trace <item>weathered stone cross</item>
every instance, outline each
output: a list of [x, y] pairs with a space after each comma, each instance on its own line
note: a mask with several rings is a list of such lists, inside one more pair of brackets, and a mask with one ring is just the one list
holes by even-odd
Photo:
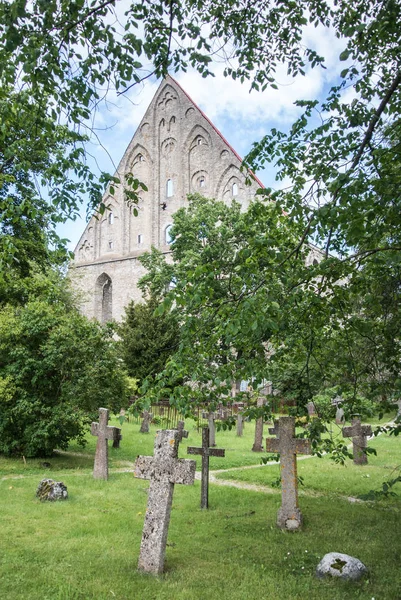
[[298, 507], [298, 491], [296, 453], [310, 454], [311, 450], [310, 441], [305, 439], [295, 439], [295, 417], [280, 417], [273, 429], [269, 429], [269, 433], [278, 435], [276, 439], [266, 438], [266, 448], [267, 452], [275, 452], [280, 453], [281, 479], [282, 495], [282, 504], [277, 517], [277, 524], [280, 528], [290, 530], [298, 529], [302, 523], [302, 514]]
[[214, 456], [225, 457], [225, 449], [211, 448], [209, 446], [209, 429], [206, 427], [202, 429], [202, 447], [187, 447], [187, 453], [194, 455], [198, 454], [202, 456], [202, 469], [201, 492], [201, 508], [208, 508], [208, 496], [209, 474], [209, 457]]
[[370, 425], [361, 425], [361, 422], [359, 418], [354, 418], [352, 421], [352, 426], [343, 427], [343, 437], [352, 437], [353, 445], [353, 463], [359, 465], [367, 464], [368, 460], [365, 450], [367, 446], [367, 437], [373, 433]]
[[209, 438], [209, 446], [212, 447], [216, 446], [215, 437], [215, 429], [216, 431], [215, 423], [216, 417], [217, 419], [216, 413], [212, 412], [205, 412], [201, 414], [203, 418], [208, 420]]
[[151, 423], [153, 416], [153, 414], [148, 412], [147, 410], [144, 410], [142, 416], [143, 416], [143, 420], [140, 429], [140, 433], [149, 433], [149, 424]]
[[185, 423], [184, 421], [178, 421], [177, 427], [177, 431], [179, 435], [179, 442], [181, 442], [183, 438], [188, 438], [188, 431], [184, 429]]
[[93, 477], [96, 479], [108, 479], [108, 440], [115, 440], [116, 432], [119, 428], [108, 426], [107, 424], [109, 420], [109, 410], [104, 408], [99, 408], [99, 423], [92, 422], [91, 427], [91, 434], [98, 437], [95, 455]]
[[179, 432], [175, 430], [163, 430], [157, 432], [154, 447], [154, 457], [138, 456], [134, 468], [134, 477], [150, 480], [147, 507], [143, 531], [138, 566], [139, 570], [157, 575], [163, 572], [165, 553], [174, 487], [175, 483], [188, 485], [194, 483], [196, 464], [195, 460], [178, 459]]

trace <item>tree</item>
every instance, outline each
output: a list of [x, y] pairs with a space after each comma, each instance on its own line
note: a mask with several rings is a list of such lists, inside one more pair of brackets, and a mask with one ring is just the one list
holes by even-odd
[[120, 352], [129, 375], [138, 379], [140, 384], [146, 378], [152, 378], [163, 370], [167, 361], [179, 344], [179, 326], [176, 312], [166, 312], [161, 315], [154, 315], [159, 303], [156, 298], [150, 297], [145, 302], [139, 303], [131, 301], [125, 310], [125, 314], [122, 323], [117, 327], [117, 332], [120, 339], [119, 344]]
[[127, 402], [127, 394], [125, 376], [116, 353], [111, 332], [96, 323], [89, 321], [57, 295], [53, 286], [53, 298], [32, 299], [22, 306], [4, 305], [0, 311], [0, 451], [7, 455], [50, 456], [55, 448], [66, 449], [70, 440], [76, 438], [79, 443], [84, 443], [83, 435], [88, 424], [97, 414], [98, 406], [105, 406], [116, 411]]

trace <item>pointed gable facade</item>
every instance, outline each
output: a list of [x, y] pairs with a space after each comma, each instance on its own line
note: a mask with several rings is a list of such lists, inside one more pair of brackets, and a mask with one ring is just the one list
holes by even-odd
[[256, 179], [251, 186], [245, 185], [245, 176], [240, 170], [241, 160], [219, 132], [174, 79], [167, 77], [162, 83], [146, 112], [117, 169], [117, 174], [124, 182], [124, 175], [130, 172], [147, 186], [147, 192], [141, 190], [137, 217], [124, 200], [122, 186], [115, 190], [114, 196], [104, 195], [104, 202], [111, 209], [103, 215], [90, 220], [75, 250], [73, 277], [74, 284], [81, 292], [83, 313], [90, 318], [95, 318], [103, 322], [113, 319], [120, 320], [124, 312], [124, 307], [132, 300], [141, 301], [141, 295], [136, 283], [145, 271], [137, 258], [153, 246], [169, 254], [169, 229], [173, 222], [173, 214], [187, 203], [187, 194], [198, 192], [207, 197], [230, 202], [234, 198], [246, 208], [257, 189], [263, 185]]

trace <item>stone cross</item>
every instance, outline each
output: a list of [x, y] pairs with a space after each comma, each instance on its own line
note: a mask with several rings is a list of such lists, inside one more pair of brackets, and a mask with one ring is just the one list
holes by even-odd
[[143, 416], [143, 420], [140, 429], [140, 433], [149, 433], [149, 424], [151, 423], [153, 416], [153, 414], [148, 412], [147, 410], [144, 410], [142, 416]]
[[[263, 416], [257, 419], [255, 425], [255, 434], [254, 443], [252, 449], [253, 452], [263, 452], [263, 425], [264, 420]], [[263, 407], [266, 401], [265, 397], [259, 397], [257, 401], [257, 407]]]
[[208, 420], [209, 440], [209, 446], [212, 447], [216, 446], [215, 437], [215, 433], [216, 429], [215, 425], [216, 415], [214, 412], [205, 412], [201, 414], [203, 418]]
[[202, 456], [202, 469], [201, 492], [201, 508], [208, 508], [208, 496], [209, 474], [209, 456], [214, 456], [225, 457], [225, 449], [211, 448], [209, 446], [209, 431], [207, 427], [202, 429], [202, 448], [194, 447], [187, 447], [187, 453], [193, 455], [197, 454]]
[[194, 483], [196, 464], [195, 460], [178, 459], [179, 434], [178, 430], [162, 430], [157, 432], [154, 447], [154, 457], [141, 456], [137, 457], [134, 468], [134, 477], [150, 480], [147, 507], [143, 531], [138, 566], [139, 570], [157, 575], [163, 572], [165, 553], [174, 487], [175, 483], [189, 485]]
[[113, 448], [120, 448], [120, 442], [122, 439], [121, 428], [114, 427], [114, 431], [113, 444]]
[[310, 441], [305, 439], [295, 439], [295, 417], [279, 417], [278, 423], [276, 420], [274, 429], [269, 429], [269, 433], [276, 433], [277, 439], [266, 438], [266, 448], [267, 452], [275, 452], [280, 453], [282, 500], [282, 504], [277, 517], [277, 524], [280, 528], [288, 530], [296, 530], [302, 525], [302, 514], [298, 507], [298, 492], [297, 469], [296, 453], [310, 454], [311, 450]]
[[91, 434], [98, 437], [95, 455], [93, 477], [96, 479], [108, 479], [108, 440], [115, 440], [116, 432], [114, 431], [118, 428], [107, 425], [109, 418], [109, 410], [104, 408], [99, 408], [99, 423], [92, 422], [91, 427]]
[[367, 464], [368, 460], [365, 450], [367, 445], [367, 439], [365, 439], [373, 433], [370, 425], [361, 425], [361, 422], [359, 418], [354, 418], [352, 421], [352, 426], [343, 427], [343, 437], [352, 437], [353, 445], [353, 460], [354, 464], [361, 465]]
[[183, 438], [188, 438], [188, 431], [184, 429], [185, 423], [185, 421], [178, 421], [177, 428], [177, 429], [179, 436], [179, 442], [181, 442]]

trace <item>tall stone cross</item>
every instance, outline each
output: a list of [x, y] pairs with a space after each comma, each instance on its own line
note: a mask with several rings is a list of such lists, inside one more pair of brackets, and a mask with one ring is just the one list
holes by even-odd
[[225, 457], [225, 449], [211, 448], [209, 446], [209, 429], [206, 427], [202, 429], [202, 447], [187, 447], [187, 453], [189, 454], [202, 456], [202, 469], [201, 492], [201, 508], [208, 508], [208, 497], [209, 475], [209, 457], [214, 456]]
[[146, 410], [144, 410], [142, 414], [143, 418], [143, 420], [140, 429], [140, 433], [149, 433], [149, 426], [152, 420], [153, 416], [154, 415]]
[[91, 434], [98, 437], [95, 455], [93, 477], [96, 479], [108, 479], [108, 440], [115, 440], [117, 427], [108, 426], [107, 424], [109, 420], [109, 410], [104, 408], [99, 408], [99, 423], [92, 422], [91, 427]]
[[296, 453], [311, 454], [311, 448], [309, 440], [295, 438], [295, 417], [280, 417], [273, 429], [269, 429], [269, 433], [278, 435], [276, 439], [266, 438], [266, 448], [267, 452], [275, 452], [280, 453], [282, 500], [282, 504], [277, 517], [277, 524], [280, 528], [288, 530], [296, 530], [302, 525], [302, 514], [298, 507], [298, 489]]
[[179, 436], [179, 442], [181, 442], [183, 438], [188, 438], [189, 433], [188, 432], [188, 431], [184, 429], [185, 423], [185, 421], [181, 421], [178, 421], [177, 427], [177, 431]]
[[216, 413], [211, 411], [212, 412], [205, 412], [201, 414], [203, 418], [208, 420], [209, 440], [209, 446], [212, 447], [216, 446], [215, 437], [215, 429], [216, 431], [215, 423], [216, 417], [217, 419]]
[[[255, 434], [254, 443], [252, 449], [253, 452], [263, 452], [263, 430], [264, 418], [260, 417], [256, 420], [255, 427]], [[263, 407], [266, 401], [265, 397], [259, 397], [257, 401], [257, 407]]]
[[367, 437], [373, 433], [370, 425], [361, 425], [361, 422], [359, 418], [354, 418], [352, 421], [352, 426], [343, 427], [343, 437], [352, 437], [353, 445], [353, 460], [354, 464], [361, 465], [367, 464], [368, 460], [365, 450], [367, 446]]
[[235, 418], [237, 422], [236, 433], [237, 437], [243, 437], [244, 419], [242, 411], [244, 409], [240, 408], [239, 408], [237, 413], [234, 418]]
[[174, 484], [184, 484], [189, 485], [194, 483], [196, 464], [195, 460], [178, 459], [179, 434], [178, 430], [163, 430], [157, 432], [154, 447], [154, 457], [138, 456], [134, 468], [134, 477], [150, 480], [147, 507], [143, 531], [138, 566], [139, 570], [157, 575], [163, 572], [165, 553], [172, 502], [174, 488]]

